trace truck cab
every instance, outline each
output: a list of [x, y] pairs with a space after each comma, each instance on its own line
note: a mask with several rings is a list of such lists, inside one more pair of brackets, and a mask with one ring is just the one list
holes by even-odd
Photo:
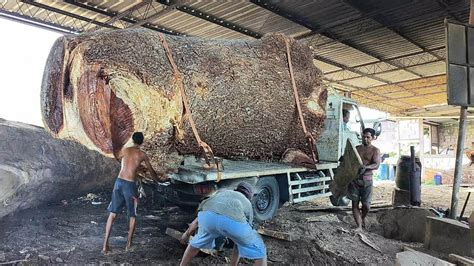
[[[356, 145], [360, 145], [362, 142], [361, 134], [365, 126], [357, 104], [355, 101], [349, 98], [341, 96], [335, 93], [331, 93], [328, 97], [326, 107], [326, 112], [325, 127], [323, 133], [318, 141], [316, 145], [320, 161], [337, 162], [343, 154], [347, 138], [349, 139]], [[347, 110], [351, 116], [346, 126], [344, 125], [343, 118], [343, 110]]]

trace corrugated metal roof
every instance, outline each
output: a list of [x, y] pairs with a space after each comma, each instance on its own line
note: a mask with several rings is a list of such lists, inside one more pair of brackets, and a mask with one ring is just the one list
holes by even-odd
[[[71, 32], [82, 32], [100, 29], [126, 28], [138, 23], [144, 27], [172, 34], [181, 34], [205, 38], [250, 39], [272, 32], [278, 32], [307, 41], [315, 55], [315, 63], [326, 75], [326, 83], [339, 89], [352, 91], [355, 98], [366, 104], [376, 105], [379, 109], [402, 112], [408, 108], [420, 107], [441, 101], [445, 83], [444, 44], [445, 40], [444, 17], [466, 23], [469, 16], [469, 1], [463, 0], [363, 0], [317, 0], [282, 1], [272, 0], [226, 1], [202, 0], [198, 1], [186, 0], [122, 0], [118, 1], [98, 0], [70, 0], [64, 1], [42, 0], [34, 1], [0, 0], [0, 15], [44, 25], [49, 28], [62, 29]], [[426, 95], [415, 100], [410, 95]]]

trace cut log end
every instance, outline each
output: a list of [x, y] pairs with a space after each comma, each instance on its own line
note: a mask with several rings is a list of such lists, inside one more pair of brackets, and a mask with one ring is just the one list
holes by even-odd
[[64, 125], [63, 116], [63, 91], [65, 87], [68, 87], [69, 77], [65, 70], [65, 38], [61, 36], [54, 44], [47, 60], [45, 70], [43, 76], [41, 95], [41, 107], [43, 120], [47, 129], [55, 135], [57, 135]]

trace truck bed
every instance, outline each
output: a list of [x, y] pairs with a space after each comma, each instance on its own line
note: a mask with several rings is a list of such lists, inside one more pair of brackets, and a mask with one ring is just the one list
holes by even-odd
[[[220, 180], [250, 177], [255, 177], [273, 175], [285, 174], [297, 172], [315, 171], [304, 167], [299, 167], [277, 162], [266, 162], [246, 160], [239, 161], [233, 160], [227, 160], [223, 159], [223, 165], [224, 169], [221, 173]], [[218, 171], [213, 169], [204, 169], [201, 164], [195, 162], [191, 159], [185, 161], [184, 165], [180, 166], [178, 173], [171, 176], [174, 179], [183, 182], [193, 184], [208, 181], [217, 181], [218, 177]], [[318, 164], [318, 169], [332, 169], [337, 167], [337, 163], [331, 162], [322, 162]]]

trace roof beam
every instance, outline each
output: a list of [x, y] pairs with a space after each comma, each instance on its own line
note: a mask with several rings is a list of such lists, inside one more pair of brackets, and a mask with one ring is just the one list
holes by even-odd
[[[427, 52], [427, 49], [409, 37], [405, 35], [394, 27], [389, 25], [383, 16], [383, 14], [378, 14], [374, 16], [371, 16], [371, 19], [379, 23], [386, 28], [390, 30], [401, 37], [425, 52]], [[355, 10], [365, 15], [368, 13], [364, 10], [357, 6], [349, 0], [343, 0], [344, 3]], [[434, 56], [438, 59], [442, 60], [442, 58], [435, 54], [431, 54]], [[418, 76], [422, 77], [423, 76], [418, 74]]]
[[163, 16], [167, 14], [176, 9], [176, 6], [174, 5], [170, 6], [166, 6], [164, 9], [157, 12], [150, 16], [131, 25], [130, 28], [137, 28], [144, 25], [149, 24], [153, 21], [157, 19], [158, 17]]
[[99, 26], [113, 29], [117, 29], [117, 27], [100, 22], [97, 21], [93, 19], [88, 18], [59, 9], [40, 3], [36, 2], [32, 0], [24, 0], [21, 2], [31, 5], [50, 11], [63, 15], [70, 17], [90, 23]]
[[[134, 12], [147, 5], [148, 5], [152, 4], [152, 0], [143, 0], [143, 1], [134, 5], [128, 9], [112, 17], [105, 22], [106, 23], [110, 25], [126, 17], [131, 15]], [[97, 28], [97, 27], [93, 29], [91, 30], [96, 30]]]
[[[360, 75], [358, 78], [361, 76], [364, 77], [370, 78], [384, 83], [392, 85], [391, 84], [391, 82], [387, 80], [381, 78], [375, 77], [373, 77], [369, 74], [363, 72], [357, 69], [352, 68], [334, 61], [330, 59], [326, 58], [316, 55], [314, 55], [314, 59], [340, 68], [344, 70], [350, 71]], [[340, 81], [342, 80], [338, 80], [336, 81]]]
[[220, 26], [240, 33], [258, 39], [264, 35], [262, 34], [234, 23], [224, 19], [218, 17], [211, 14], [187, 5], [185, 4], [181, 4], [182, 1], [178, 0], [158, 0], [160, 3], [169, 7], [173, 7], [182, 12]]
[[[390, 85], [398, 87], [408, 92], [413, 94], [415, 97], [416, 93], [410, 90], [409, 90], [398, 84], [385, 79], [374, 76], [363, 72], [357, 69], [349, 67], [326, 58], [316, 55], [314, 55], [314, 59], [318, 60], [327, 64], [329, 64], [340, 68], [349, 71], [353, 72], [362, 76], [365, 77], [381, 82], [386, 83], [386, 85]], [[356, 78], [360, 78], [358, 77], [354, 77], [350, 79]], [[338, 80], [336, 81], [340, 81], [342, 80]]]
[[[446, 60], [441, 56], [442, 60], [434, 59], [433, 60], [433, 56], [424, 56], [423, 53], [429, 52], [430, 55], [435, 52], [446, 48], [443, 46], [424, 51], [416, 52], [400, 56], [385, 59], [374, 62], [362, 64], [350, 67], [355, 68], [368, 68], [372, 67], [377, 68], [376, 64], [385, 63], [390, 63], [390, 61], [395, 60], [400, 61], [400, 63], [408, 67], [416, 66]], [[332, 70], [323, 74], [333, 74], [342, 70]], [[367, 74], [373, 73], [374, 74], [383, 73], [374, 71], [367, 71]], [[422, 55], [422, 56], [418, 58], [409, 58], [411, 57], [418, 56]], [[394, 68], [389, 71], [395, 70]]]
[[[73, 0], [65, 0], [66, 3], [91, 11], [113, 18], [120, 15], [121, 14], [115, 14], [111, 12], [103, 10], [104, 9], [97, 8], [94, 6]], [[173, 35], [183, 35], [182, 33], [172, 30], [166, 28], [158, 25], [154, 25], [152, 26], [143, 26], [146, 28]], [[138, 22], [125, 16], [122, 17], [117, 20], [121, 20], [131, 24], [134, 24]], [[110, 25], [106, 21], [105, 25]], [[137, 10], [136, 8], [134, 11]]]
[[[258, 5], [268, 10], [289, 20], [302, 26], [306, 27], [311, 30], [315, 31], [319, 30], [317, 26], [310, 22], [299, 18], [295, 15], [281, 9], [271, 4], [264, 0], [258, 0]], [[346, 40], [338, 40], [341, 43], [349, 47], [351, 47], [379, 60], [385, 60], [381, 56], [365, 49], [356, 44]], [[324, 31], [320, 33], [328, 38], [337, 40], [338, 39], [333, 37], [331, 33], [327, 31]], [[341, 66], [348, 68], [347, 70], [360, 74], [357, 72], [364, 73], [357, 70], [354, 71], [352, 68], [340, 64], [336, 65], [333, 65], [342, 68]], [[394, 66], [398, 68], [402, 68], [403, 66], [393, 62], [391, 63], [386, 63]], [[372, 79], [387, 83], [391, 83], [392, 82], [383, 81], [379, 78], [375, 77], [370, 77]], [[418, 73], [408, 70], [403, 70], [415, 75], [420, 76]], [[366, 76], [365, 72], [363, 75]]]
[[[387, 100], [388, 100], [392, 99], [385, 95], [370, 91], [368, 89], [352, 85], [347, 85], [331, 79], [325, 77], [325, 78], [322, 79], [328, 81], [326, 82], [337, 84], [344, 87], [350, 88], [354, 89], [349, 91], [348, 92], [361, 96], [359, 97], [370, 98], [366, 95], [364, 95], [357, 92], [363, 91], [370, 94], [383, 98]], [[408, 103], [402, 101], [398, 102], [401, 103], [411, 108], [418, 108], [418, 106]], [[401, 109], [403, 109], [398, 106], [396, 106], [383, 102], [383, 104], [385, 104], [392, 107], [392, 108]], [[375, 100], [372, 102], [380, 102], [379, 100]]]
[[[346, 24], [365, 18], [369, 18], [378, 14], [382, 12], [393, 11], [406, 7], [406, 4], [403, 5], [400, 5], [387, 10], [376, 10], [372, 12], [368, 12], [364, 15], [358, 14], [349, 16], [339, 20], [323, 25], [319, 27], [315, 30], [311, 30], [311, 32], [302, 34], [294, 39], [300, 39], [309, 37], [316, 34], [321, 33], [339, 26]], [[283, 12], [276, 6], [265, 0], [250, 0], [250, 2], [261, 7], [266, 9], [300, 25], [307, 27], [309, 29], [311, 29], [312, 25], [304, 20], [296, 16]]]
[[61, 34], [68, 34], [72, 33], [75, 34], [79, 33], [76, 29], [59, 25], [59, 21], [58, 24], [37, 19], [33, 17], [23, 14], [19, 12], [11, 12], [0, 8], [0, 17], [7, 19], [12, 20], [16, 22], [23, 23], [34, 26], [38, 27], [57, 32]]
[[[421, 94], [414, 96], [408, 96], [398, 97], [387, 99], [387, 101], [397, 101], [405, 99], [409, 99], [413, 98], [424, 97], [433, 95], [444, 94], [447, 92], [445, 91], [440, 91], [436, 92], [432, 92], [430, 93]], [[378, 102], [374, 100], [373, 102]], [[371, 103], [370, 101], [369, 103]]]

